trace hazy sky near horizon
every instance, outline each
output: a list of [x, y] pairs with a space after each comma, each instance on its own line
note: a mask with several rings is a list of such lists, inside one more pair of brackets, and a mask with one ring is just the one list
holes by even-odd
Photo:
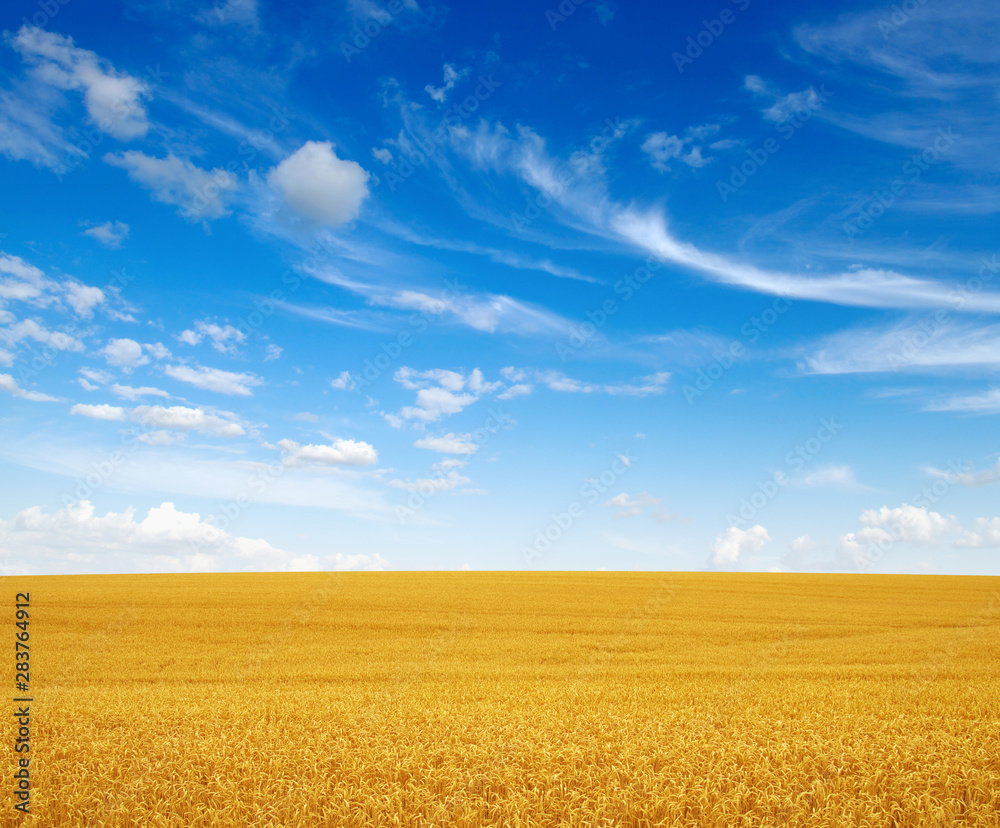
[[266, 0], [11, 0], [0, 11], [0, 460], [0, 557], [5, 574], [342, 569], [703, 569], [1000, 574], [1000, 233], [1000, 8], [988, 0], [911, 0], [896, 4], [758, 2], [632, 4], [610, 0], [450, 5], [432, 0], [273, 2]]

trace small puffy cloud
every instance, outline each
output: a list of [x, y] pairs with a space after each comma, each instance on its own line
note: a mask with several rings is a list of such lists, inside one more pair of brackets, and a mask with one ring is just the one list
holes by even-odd
[[283, 454], [282, 463], [287, 466], [312, 465], [343, 466], [368, 466], [378, 462], [378, 456], [374, 447], [367, 443], [353, 440], [335, 439], [328, 445], [301, 445], [293, 440], [284, 439], [277, 442]]
[[81, 92], [90, 120], [103, 131], [120, 140], [129, 140], [144, 136], [150, 127], [142, 100], [150, 94], [145, 83], [127, 74], [116, 71], [112, 65], [93, 52], [77, 47], [72, 39], [34, 26], [23, 26], [9, 42], [30, 66], [35, 78], [60, 90]]
[[270, 343], [265, 347], [264, 362], [273, 361], [279, 359], [283, 351], [283, 348], [273, 343]]
[[226, 417], [208, 413], [201, 409], [182, 406], [165, 407], [157, 405], [145, 405], [134, 408], [131, 413], [132, 418], [144, 426], [181, 431], [193, 431], [211, 436], [236, 437], [244, 435], [246, 430], [236, 421], [235, 415], [226, 413]]
[[179, 381], [187, 383], [202, 389], [233, 396], [252, 396], [252, 388], [262, 384], [262, 380], [254, 374], [232, 372], [202, 366], [192, 367], [180, 365], [167, 366], [164, 370], [167, 376]]
[[71, 407], [70, 412], [71, 415], [78, 415], [98, 420], [113, 421], [120, 421], [125, 419], [125, 412], [124, 408], [105, 404], [96, 405], [76, 404]]
[[308, 422], [315, 423], [319, 421], [319, 416], [315, 414], [308, 412], [301, 412], [294, 415], [293, 419], [295, 420]]
[[64, 298], [77, 315], [86, 318], [92, 317], [92, 310], [95, 306], [104, 302], [106, 297], [101, 289], [71, 281], [64, 284]]
[[385, 148], [373, 148], [372, 153], [374, 158], [382, 163], [387, 165], [392, 162], [392, 155], [391, 151]]
[[943, 516], [936, 512], [931, 512], [925, 507], [917, 507], [905, 503], [901, 506], [893, 509], [884, 506], [877, 510], [866, 510], [858, 519], [862, 527], [888, 531], [895, 539], [922, 545], [929, 545], [937, 542], [943, 534], [960, 531], [960, 527], [954, 515]]
[[147, 353], [148, 353], [158, 360], [169, 358], [172, 355], [168, 348], [161, 343], [157, 342], [158, 343], [145, 343], [143, 346]]
[[102, 351], [108, 364], [128, 370], [147, 364], [150, 360], [143, 352], [142, 344], [129, 338], [111, 339]]
[[762, 549], [765, 543], [771, 540], [766, 529], [760, 525], [755, 525], [745, 530], [735, 527], [731, 527], [718, 536], [712, 547], [712, 565], [721, 568], [731, 568], [736, 566], [740, 561], [741, 556], [758, 552]]
[[0, 389], [16, 397], [31, 401], [47, 401], [52, 402], [58, 399], [40, 392], [30, 391], [22, 389], [14, 378], [14, 377], [8, 374], [0, 374]]
[[492, 392], [501, 386], [501, 382], [487, 383], [478, 367], [467, 375], [463, 373], [444, 369], [434, 369], [422, 372], [403, 366], [394, 375], [394, 380], [408, 390], [417, 390], [415, 405], [403, 407], [399, 413], [399, 418], [414, 420], [424, 423], [436, 422], [444, 417], [458, 413], [479, 399], [482, 395]]
[[232, 355], [236, 353], [236, 347], [246, 342], [246, 333], [229, 324], [221, 325], [203, 320], [195, 321], [194, 330], [185, 330], [177, 337], [183, 344], [198, 345], [206, 338], [210, 340], [214, 349], [220, 352]]
[[671, 170], [671, 161], [678, 161], [692, 168], [702, 168], [715, 159], [702, 157], [702, 146], [694, 142], [703, 140], [715, 134], [720, 128], [716, 123], [687, 128], [683, 137], [669, 134], [665, 132], [658, 132], [648, 135], [641, 148], [648, 155], [652, 167], [661, 173]]
[[444, 64], [443, 69], [443, 86], [437, 88], [430, 84], [425, 85], [425, 90], [431, 98], [439, 103], [443, 103], [446, 101], [448, 94], [454, 87], [457, 81], [468, 74], [470, 70], [466, 68], [458, 71], [453, 64]]
[[40, 571], [61, 571], [63, 565], [69, 564], [78, 571], [81, 562], [95, 562], [95, 569], [109, 571], [214, 571], [230, 568], [240, 571], [249, 567], [273, 571], [282, 568], [289, 555], [262, 540], [235, 536], [214, 525], [212, 515], [202, 519], [201, 514], [180, 512], [170, 501], [151, 508], [142, 520], [137, 520], [134, 509], [97, 516], [93, 504], [84, 500], [49, 515], [37, 506], [22, 511], [8, 521], [0, 521], [0, 548], [17, 548]]
[[352, 390], [355, 386], [355, 382], [351, 375], [348, 371], [342, 371], [336, 379], [332, 380], [330, 384], [332, 388], [340, 390]]
[[128, 237], [130, 228], [128, 224], [118, 221], [108, 221], [101, 224], [90, 227], [83, 231], [83, 235], [93, 238], [105, 246], [114, 249], [119, 249], [126, 238]]
[[55, 350], [79, 352], [84, 350], [82, 343], [73, 336], [62, 331], [52, 331], [33, 319], [26, 319], [12, 325], [6, 329], [0, 329], [0, 341], [12, 346], [25, 339], [30, 339], [46, 345]]
[[198, 167], [188, 160], [169, 154], [164, 158], [156, 158], [137, 151], [128, 151], [119, 154], [109, 153], [102, 158], [106, 163], [125, 170], [131, 180], [150, 191], [154, 200], [179, 208], [178, 214], [188, 222], [209, 221], [229, 215], [229, 210], [226, 203], [228, 196], [238, 189], [238, 182], [234, 175], [221, 168], [209, 171]]
[[450, 432], [442, 436], [421, 438], [415, 442], [413, 446], [446, 454], [469, 455], [474, 454], [480, 446], [473, 440], [473, 434], [457, 434]]
[[308, 219], [327, 226], [338, 226], [356, 218], [363, 202], [367, 197], [369, 173], [355, 162], [338, 158], [331, 142], [309, 141], [270, 171], [267, 179], [269, 184], [281, 194], [289, 208]]
[[879, 557], [896, 542], [906, 542], [921, 546], [932, 546], [940, 542], [946, 534], [962, 533], [962, 529], [954, 515], [943, 516], [924, 507], [917, 507], [905, 503], [893, 510], [886, 506], [863, 512], [859, 518], [860, 529], [855, 532], [847, 533], [838, 537], [837, 554], [842, 563], [858, 567], [866, 566]]

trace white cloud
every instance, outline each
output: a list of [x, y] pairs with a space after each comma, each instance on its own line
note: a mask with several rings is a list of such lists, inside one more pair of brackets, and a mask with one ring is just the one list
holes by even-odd
[[354, 554], [336, 553], [328, 559], [333, 571], [384, 571], [391, 568], [391, 564], [377, 553], [371, 555], [365, 554]]
[[258, 376], [248, 373], [238, 373], [200, 366], [193, 368], [181, 365], [167, 366], [164, 370], [166, 375], [176, 380], [190, 384], [196, 387], [228, 395], [247, 396], [252, 396], [252, 388], [261, 385], [263, 381]]
[[14, 378], [8, 374], [0, 374], [0, 389], [14, 396], [31, 401], [57, 401], [57, 398], [48, 395], [40, 392], [30, 391], [22, 389]]
[[430, 423], [460, 412], [476, 401], [484, 394], [492, 392], [501, 386], [501, 382], [485, 383], [481, 370], [477, 368], [467, 375], [450, 370], [436, 369], [420, 372], [405, 366], [396, 371], [394, 379], [405, 388], [417, 391], [415, 405], [403, 407], [398, 414], [404, 419], [414, 419], [424, 423]]
[[571, 393], [606, 393], [610, 395], [636, 396], [641, 397], [663, 393], [671, 375], [666, 372], [662, 372], [639, 378], [638, 383], [627, 383], [596, 385], [578, 380], [567, 376], [556, 371], [548, 370], [535, 372], [537, 380], [547, 386], [550, 390]]
[[80, 404], [76, 404], [71, 407], [70, 412], [71, 415], [78, 415], [98, 420], [111, 421], [120, 421], [125, 419], [125, 411], [123, 408], [106, 404], [94, 405]]
[[475, 453], [480, 446], [474, 441], [472, 433], [462, 434], [457, 434], [450, 432], [442, 436], [421, 438], [415, 442], [413, 446], [447, 454], [470, 455]]
[[388, 485], [392, 487], [420, 493], [426, 496], [438, 492], [447, 491], [471, 482], [469, 478], [462, 476], [455, 469], [437, 477], [423, 478], [412, 480], [405, 480], [395, 479], [388, 481]]
[[957, 395], [929, 403], [923, 408], [927, 411], [950, 412], [961, 412], [975, 414], [991, 414], [1000, 413], [1000, 388], [992, 388], [981, 393], [968, 395]]
[[101, 289], [76, 282], [65, 282], [64, 287], [64, 299], [80, 317], [89, 318], [92, 314], [92, 309], [97, 305], [105, 301], [105, 295]]
[[385, 148], [373, 148], [372, 153], [374, 158], [384, 164], [390, 164], [392, 161], [392, 155], [391, 151]]
[[208, 517], [203, 520], [199, 514], [179, 511], [171, 501], [152, 508], [141, 521], [135, 519], [135, 510], [130, 508], [121, 513], [110, 512], [99, 518], [92, 504], [85, 500], [51, 514], [45, 514], [40, 506], [21, 511], [9, 521], [0, 521], [0, 550], [16, 549], [21, 557], [32, 561], [35, 573], [59, 572], [69, 563], [76, 572], [83, 557], [94, 563], [93, 571], [217, 571], [233, 568], [279, 569], [289, 556], [263, 540], [236, 536], [214, 526]]
[[443, 69], [443, 75], [444, 85], [437, 88], [430, 84], [425, 85], [425, 90], [430, 96], [434, 100], [439, 103], [443, 103], [446, 101], [448, 94], [454, 87], [457, 81], [468, 74], [470, 70], [467, 67], [459, 71], [451, 64], [444, 64]]
[[4, 278], [0, 279], [0, 299], [4, 299], [31, 302], [42, 305], [47, 304], [42, 298], [45, 293], [55, 287], [54, 283], [45, 277], [41, 270], [34, 266], [29, 264], [19, 257], [3, 253], [0, 257], [0, 273], [5, 274]]
[[659, 506], [662, 500], [643, 491], [633, 497], [626, 493], [621, 493], [613, 497], [604, 503], [605, 506], [618, 509], [614, 517], [619, 519], [637, 516], [641, 514], [644, 507], [649, 506]]
[[130, 179], [151, 192], [154, 200], [180, 208], [177, 214], [191, 222], [214, 220], [228, 215], [227, 198], [238, 189], [238, 183], [235, 176], [220, 167], [210, 171], [198, 167], [188, 160], [169, 154], [164, 158], [156, 158], [137, 151], [128, 151], [118, 154], [108, 153], [102, 159], [107, 163], [126, 170]]
[[942, 478], [950, 482], [969, 487], [975, 487], [1000, 482], [1000, 460], [994, 468], [977, 471], [940, 470], [932, 467], [925, 469], [931, 475]]
[[866, 510], [858, 519], [862, 527], [888, 531], [895, 539], [922, 545], [935, 544], [943, 534], [960, 531], [961, 528], [953, 515], [943, 516], [936, 512], [931, 512], [925, 507], [917, 507], [905, 503], [901, 506], [893, 509], [884, 506], [877, 510]]
[[83, 344], [73, 336], [62, 331], [51, 331], [33, 319], [27, 319], [16, 323], [5, 329], [0, 329], [0, 340], [10, 346], [15, 345], [22, 340], [31, 339], [44, 344], [56, 350], [79, 352], [83, 350]]
[[286, 571], [296, 572], [305, 571], [320, 571], [320, 561], [318, 557], [313, 555], [304, 555], [291, 558]]
[[316, 465], [341, 466], [366, 466], [378, 463], [378, 456], [374, 447], [367, 443], [353, 440], [335, 439], [328, 445], [302, 445], [292, 440], [284, 439], [277, 442], [283, 453], [282, 461], [285, 466]]
[[308, 412], [300, 412], [295, 414], [293, 418], [295, 420], [308, 422], [315, 423], [319, 421], [319, 416], [315, 414]]
[[279, 359], [283, 351], [283, 348], [273, 343], [270, 343], [265, 347], [264, 362], [273, 361]]
[[789, 548], [792, 553], [801, 555], [811, 553], [817, 549], [817, 545], [813, 539], [807, 534], [794, 538], [789, 544]]
[[671, 135], [666, 132], [658, 132], [648, 135], [640, 148], [649, 156], [651, 166], [660, 172], [670, 171], [670, 162], [677, 160], [693, 168], [701, 168], [713, 162], [714, 158], [703, 158], [702, 147], [694, 142], [709, 137], [718, 131], [719, 125], [707, 124], [703, 126], [688, 128], [684, 137]]
[[822, 106], [822, 101], [815, 89], [811, 87], [800, 92], [785, 94], [781, 93], [773, 84], [756, 75], [749, 75], [745, 77], [744, 87], [756, 96], [767, 97], [771, 99], [771, 104], [761, 111], [764, 119], [777, 123], [783, 122], [793, 117], [796, 113], [805, 111], [811, 114]]
[[330, 384], [332, 388], [340, 390], [352, 390], [355, 386], [355, 382], [348, 371], [342, 371], [336, 379], [332, 380]]
[[166, 446], [180, 441], [184, 439], [185, 435], [160, 429], [146, 432], [136, 435], [136, 440], [146, 445], [153, 446]]
[[801, 367], [810, 373], [823, 374], [880, 373], [906, 371], [940, 371], [955, 367], [1000, 369], [1000, 325], [967, 323], [948, 320], [925, 319], [917, 322], [910, 321], [884, 328], [850, 329], [824, 338], [810, 348], [811, 353], [803, 357]]
[[102, 351], [107, 362], [111, 365], [128, 370], [147, 364], [150, 360], [143, 352], [142, 345], [137, 341], [127, 338], [111, 339]]
[[39, 89], [38, 85], [15, 91], [0, 89], [0, 153], [14, 161], [26, 160], [38, 167], [47, 167], [57, 172], [65, 167], [64, 162], [75, 151], [62, 128], [53, 123], [52, 116], [60, 104], [57, 93], [35, 94]]
[[223, 416], [206, 413], [203, 409], [180, 406], [165, 407], [157, 405], [144, 405], [133, 408], [131, 415], [136, 421], [146, 426], [184, 431], [192, 431], [213, 436], [236, 437], [244, 435], [246, 430], [236, 421], [236, 416], [227, 412], [220, 412]]
[[906, 542], [921, 546], [932, 546], [938, 544], [945, 535], [963, 532], [954, 515], [943, 516], [924, 507], [917, 507], [905, 503], [893, 509], [884, 506], [876, 510], [866, 510], [859, 518], [860, 530], [839, 536], [837, 554], [842, 563], [862, 568], [876, 559], [871, 553], [874, 548], [879, 557], [896, 542]]
[[961, 538], [956, 541], [956, 546], [970, 548], [1000, 548], [1000, 517], [995, 517], [991, 519], [985, 518], [976, 518], [974, 530], [964, 530]]
[[216, 3], [212, 8], [205, 9], [197, 14], [196, 18], [200, 23], [211, 26], [235, 25], [243, 27], [250, 32], [256, 34], [259, 29], [259, 19], [258, 0], [224, 0]]
[[[474, 131], [464, 127], [451, 128], [452, 148], [478, 167], [514, 174], [533, 188], [548, 195], [564, 214], [552, 213], [577, 232], [584, 230], [599, 238], [616, 238], [649, 255], [647, 261], [651, 273], [667, 262], [698, 272], [714, 282], [773, 295], [861, 307], [902, 308], [942, 308], [953, 302], [953, 286], [947, 282], [913, 277], [888, 269], [862, 268], [826, 276], [805, 275], [761, 268], [727, 256], [701, 250], [694, 245], [680, 240], [670, 232], [665, 214], [660, 210], [613, 202], [605, 184], [585, 181], [562, 187], [557, 180], [558, 161], [546, 153], [544, 140], [529, 128], [519, 126], [517, 139], [501, 124], [492, 127], [484, 123]], [[964, 312], [1000, 312], [1000, 292], [980, 291], [960, 308]]]
[[113, 375], [105, 371], [85, 367], [78, 370], [80, 374], [88, 379], [100, 384], [106, 384], [114, 378]]
[[183, 343], [194, 346], [199, 345], [206, 337], [211, 340], [213, 348], [219, 352], [234, 355], [238, 346], [246, 342], [246, 333], [229, 324], [221, 325], [203, 320], [197, 320], [194, 325], [194, 330], [184, 330], [176, 338]]
[[[436, 296], [413, 289], [395, 290], [347, 279], [337, 272], [328, 269], [310, 274], [324, 281], [363, 296], [372, 304], [402, 310], [415, 310], [422, 313], [453, 317], [458, 322], [475, 330], [491, 333], [499, 331], [528, 336], [557, 336], [568, 337], [574, 330], [573, 323], [545, 309], [502, 294], [473, 294], [462, 287], [458, 290], [445, 289]], [[334, 315], [328, 311], [321, 313], [289, 303], [284, 303], [285, 309], [335, 324], [365, 327], [344, 311]]]
[[796, 481], [802, 485], [813, 487], [835, 487], [849, 489], [856, 489], [863, 488], [856, 479], [853, 469], [848, 464], [821, 468], [809, 473]]
[[329, 226], [338, 226], [356, 218], [363, 202], [368, 195], [368, 172], [355, 162], [338, 158], [331, 142], [308, 141], [303, 146], [272, 169], [268, 175], [268, 183], [282, 194], [285, 201], [293, 211], [318, 223]]
[[120, 140], [128, 140], [143, 137], [150, 127], [142, 100], [150, 94], [146, 84], [130, 75], [116, 71], [113, 66], [93, 52], [75, 46], [71, 38], [31, 26], [22, 26], [17, 35], [9, 41], [31, 67], [33, 77], [60, 90], [82, 92], [86, 109], [92, 121], [103, 131]]
[[661, 506], [662, 499], [644, 491], [632, 496], [626, 493], [621, 493], [606, 501], [603, 505], [619, 510], [612, 516], [616, 519], [622, 519], [640, 516], [646, 507], [652, 507], [647, 514], [658, 524], [675, 523], [686, 523], [691, 520], [670, 511], [665, 507]]
[[764, 526], [756, 525], [745, 530], [735, 527], [731, 527], [718, 536], [712, 547], [712, 562], [715, 567], [728, 568], [735, 567], [740, 561], [741, 556], [759, 552], [765, 543], [771, 540]]
[[511, 386], [498, 395], [497, 399], [504, 400], [512, 399], [521, 396], [530, 395], [533, 389], [533, 385], [519, 383]]
[[143, 396], [157, 396], [167, 398], [170, 396], [168, 392], [157, 388], [148, 386], [134, 387], [116, 383], [111, 386], [112, 393], [121, 398], [133, 401], [138, 399]]
[[107, 221], [102, 224], [91, 227], [83, 231], [83, 235], [85, 235], [95, 239], [105, 246], [114, 249], [119, 249], [123, 241], [129, 236], [129, 225], [123, 222], [117, 221]]
[[[73, 279], [67, 279], [60, 282], [46, 276], [41, 270], [18, 257], [0, 252], [0, 323], [11, 323], [15, 320], [2, 308], [2, 300], [22, 302], [38, 307], [60, 307], [68, 305], [79, 317], [89, 318], [95, 306], [105, 301], [106, 297], [101, 289], [83, 284]], [[69, 335], [61, 332], [51, 334], [35, 320], [28, 319], [0, 333], [5, 341], [14, 342], [26, 337], [33, 338], [62, 350], [82, 350], [82, 345]]]

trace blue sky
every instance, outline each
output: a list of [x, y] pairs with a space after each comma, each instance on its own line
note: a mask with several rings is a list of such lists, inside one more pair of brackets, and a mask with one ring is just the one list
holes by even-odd
[[590, 2], [450, 6], [425, 0], [272, 3], [261, 0], [133, 0], [93, 3], [14, 0], [0, 13], [0, 402], [0, 554], [6, 574], [324, 569], [713, 569], [1000, 574], [1000, 415], [999, 54], [1000, 14], [992, 2], [665, 4]]

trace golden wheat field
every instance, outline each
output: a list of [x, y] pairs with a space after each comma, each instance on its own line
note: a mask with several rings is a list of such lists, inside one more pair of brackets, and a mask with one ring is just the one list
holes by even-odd
[[[80, 828], [191, 828], [203, 826], [983, 826], [1000, 826], [1000, 583], [996, 578], [776, 574], [456, 573], [343, 573], [4, 578], [13, 629], [14, 593], [31, 590], [33, 685], [32, 816], [21, 817], [6, 802], [2, 824]], [[12, 745], [15, 719], [5, 715], [0, 739]]]

